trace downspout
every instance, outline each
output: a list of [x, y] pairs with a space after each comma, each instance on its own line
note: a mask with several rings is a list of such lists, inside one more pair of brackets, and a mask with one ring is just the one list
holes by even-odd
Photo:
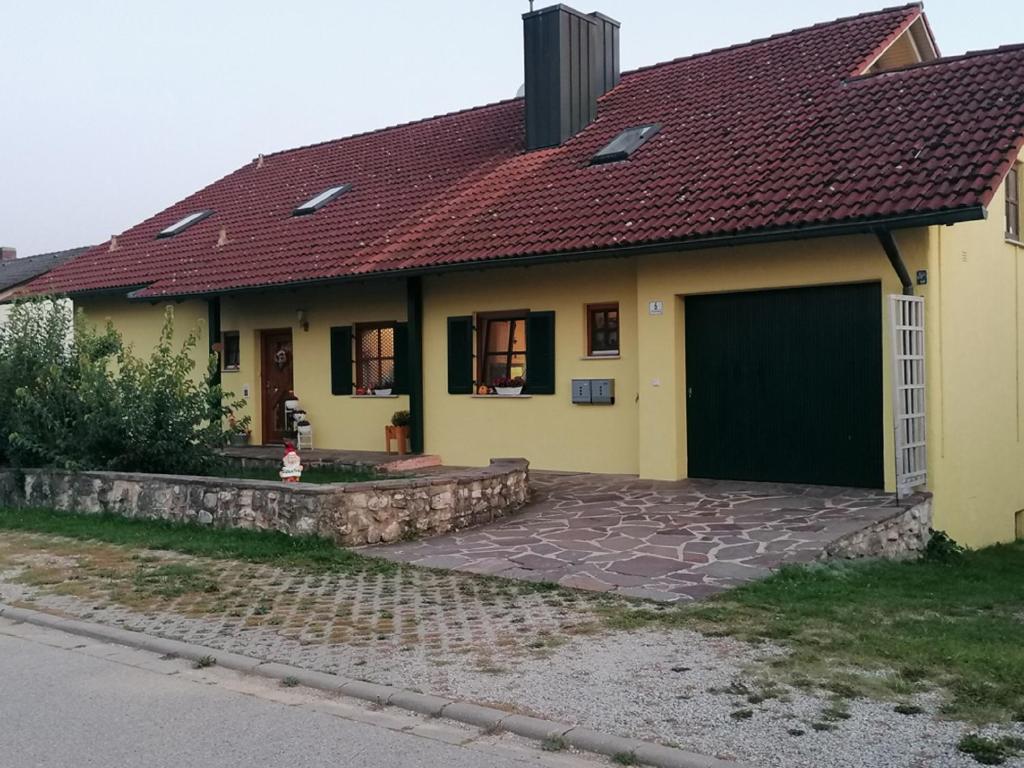
[[218, 363], [212, 379], [214, 385], [219, 386], [221, 382], [221, 359], [218, 351], [221, 340], [221, 311], [220, 298], [216, 296], [208, 299], [209, 354], [217, 357]]
[[423, 310], [422, 297], [422, 279], [418, 275], [406, 279], [407, 297], [408, 373], [409, 408], [410, 412], [410, 449], [412, 454], [422, 454], [424, 450], [424, 407], [423, 382], [422, 321]]
[[893, 268], [901, 282], [904, 296], [914, 296], [914, 286], [893, 234], [889, 229], [877, 229], [876, 234]]

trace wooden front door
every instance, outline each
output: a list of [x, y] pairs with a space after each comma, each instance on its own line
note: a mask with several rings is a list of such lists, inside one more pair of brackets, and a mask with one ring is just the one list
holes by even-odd
[[263, 331], [261, 335], [262, 383], [262, 410], [263, 444], [279, 443], [292, 436], [287, 420], [284, 404], [293, 388], [293, 356], [292, 333], [290, 329]]

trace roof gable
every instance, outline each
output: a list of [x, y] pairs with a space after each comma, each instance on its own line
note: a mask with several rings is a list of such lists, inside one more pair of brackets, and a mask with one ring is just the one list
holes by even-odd
[[[77, 292], [121, 287], [141, 297], [211, 293], [242, 288], [368, 276], [488, 261], [682, 242], [701, 243], [720, 238], [925, 215], [964, 215], [988, 203], [1024, 133], [1024, 50], [1014, 48], [956, 58], [872, 76], [856, 76], [922, 16], [918, 5], [863, 15], [624, 73], [619, 85], [600, 99], [597, 120], [560, 147], [523, 152], [523, 101], [517, 99], [267, 156], [242, 168], [119, 236], [116, 252], [101, 247], [36, 282], [40, 290]], [[662, 128], [626, 161], [591, 166], [590, 158], [627, 127], [657, 123]], [[352, 188], [312, 216], [292, 216], [295, 207], [342, 180]], [[217, 212], [170, 239], [157, 240], [156, 233], [195, 210]]]

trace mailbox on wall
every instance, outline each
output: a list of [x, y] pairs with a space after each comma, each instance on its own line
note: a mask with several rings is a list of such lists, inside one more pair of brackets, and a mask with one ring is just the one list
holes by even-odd
[[572, 384], [572, 404], [586, 404], [609, 405], [614, 404], [615, 400], [614, 393], [614, 379], [573, 379]]

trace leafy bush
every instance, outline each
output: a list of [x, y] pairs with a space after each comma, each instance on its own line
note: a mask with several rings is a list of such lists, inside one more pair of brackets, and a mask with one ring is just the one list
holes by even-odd
[[932, 562], [943, 563], [954, 563], [960, 561], [965, 553], [965, 548], [949, 536], [944, 531], [932, 530], [929, 540], [924, 553], [924, 559]]
[[54, 365], [61, 366], [67, 358], [72, 327], [70, 312], [61, 306], [58, 311], [51, 311], [45, 302], [23, 302], [14, 305], [6, 323], [0, 326], [0, 462], [9, 460], [9, 435], [12, 430], [12, 420], [16, 414], [15, 399], [17, 390], [45, 379]]
[[249, 419], [228, 420], [229, 413], [245, 404], [224, 391], [217, 382], [217, 359], [212, 355], [205, 375], [197, 379], [194, 374], [198, 335], [194, 330], [177, 349], [174, 344], [173, 310], [168, 308], [158, 344], [147, 359], [136, 357], [110, 323], [102, 332], [93, 330], [80, 314], [72, 323], [69, 310], [59, 304], [31, 302], [15, 306], [10, 324], [0, 337], [0, 397], [12, 404], [1, 423], [5, 458], [14, 465], [188, 474], [207, 474], [220, 462], [217, 450], [228, 443], [232, 435], [246, 431]]

